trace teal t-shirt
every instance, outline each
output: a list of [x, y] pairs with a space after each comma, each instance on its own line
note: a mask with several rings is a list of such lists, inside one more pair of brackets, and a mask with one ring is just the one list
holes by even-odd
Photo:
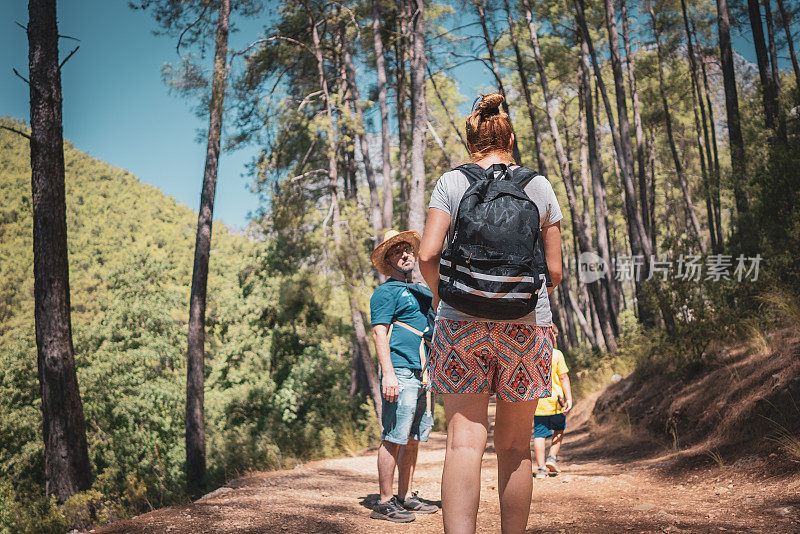
[[[432, 294], [428, 288], [419, 284], [409, 284], [395, 280], [389, 280], [376, 288], [370, 300], [371, 322], [372, 326], [382, 324], [389, 325], [394, 321], [400, 321], [422, 332], [428, 330], [428, 321], [426, 315], [431, 305]], [[421, 369], [420, 354], [420, 345], [423, 339], [412, 332], [402, 327], [395, 325], [392, 329], [390, 340], [390, 353], [392, 365], [396, 368]]]

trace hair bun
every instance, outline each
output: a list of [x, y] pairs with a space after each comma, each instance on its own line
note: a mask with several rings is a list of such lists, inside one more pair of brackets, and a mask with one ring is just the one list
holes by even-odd
[[500, 93], [491, 93], [493, 94], [483, 95], [480, 101], [477, 105], [477, 110], [484, 114], [491, 113], [496, 113], [505, 100], [505, 99]]

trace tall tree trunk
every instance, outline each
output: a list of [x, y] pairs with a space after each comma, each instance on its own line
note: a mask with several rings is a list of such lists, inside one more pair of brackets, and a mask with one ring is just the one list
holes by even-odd
[[[626, 204], [631, 204], [628, 208], [634, 216], [634, 221], [639, 233], [641, 242], [639, 247], [647, 257], [644, 261], [649, 262], [649, 258], [652, 248], [646, 240], [647, 235], [641, 213], [637, 208], [637, 203], [633, 179], [634, 173], [633, 157], [630, 139], [630, 128], [627, 107], [625, 84], [619, 52], [619, 38], [616, 24], [614, 0], [605, 0], [606, 12], [606, 24], [609, 36], [610, 56], [615, 89], [620, 134], [617, 148], [623, 182], [626, 194]], [[587, 40], [591, 51], [591, 41]]]
[[573, 349], [575, 347], [571, 343], [565, 331], [564, 321], [562, 319], [562, 310], [554, 291], [548, 297], [554, 325], [556, 326], [557, 332], [557, 347], [569, 350]]
[[717, 232], [715, 226], [716, 220], [714, 215], [713, 198], [713, 192], [714, 188], [711, 176], [713, 172], [713, 166], [706, 119], [705, 107], [699, 81], [699, 75], [697, 63], [685, 0], [680, 0], [688, 51], [693, 95], [693, 109], [702, 176], [703, 180], [712, 251], [717, 252], [721, 251], [721, 244], [717, 240]]
[[61, 75], [58, 54], [57, 8], [55, 0], [30, 0], [28, 28], [30, 87], [30, 136], [34, 269], [34, 311], [39, 385], [42, 403], [45, 473], [45, 492], [62, 503], [73, 495], [92, 486], [82, 403], [76, 374], [72, 342], [65, 189], [65, 168], [63, 146]]
[[[526, 17], [530, 16], [529, 21], [529, 29], [531, 42], [545, 102], [545, 108], [562, 178], [564, 182], [573, 223], [574, 233], [581, 252], [594, 252], [591, 243], [591, 232], [589, 227], [584, 225], [579, 212], [577, 198], [571, 166], [562, 141], [556, 118], [555, 102], [550, 92], [546, 73], [542, 59], [536, 28], [530, 10], [526, 8]], [[615, 352], [617, 348], [607, 298], [603, 293], [601, 284], [598, 281], [586, 284], [592, 299], [598, 311], [606, 346], [610, 352]]]
[[[503, 110], [509, 115], [509, 119], [512, 124], [513, 131], [513, 121], [511, 121], [511, 117], [506, 95], [494, 49], [494, 43], [489, 35], [488, 30], [483, 3], [484, 0], [473, 0], [478, 12], [480, 22], [482, 29], [485, 42], [489, 55], [492, 72], [496, 81], [498, 91], [505, 99], [502, 105]], [[512, 148], [512, 154], [513, 158], [519, 165], [523, 164], [516, 137], [515, 136]]]
[[724, 241], [721, 220], [721, 174], [719, 162], [717, 138], [713, 104], [711, 99], [707, 73], [705, 66], [705, 60], [701, 60], [700, 64], [703, 81], [703, 91], [705, 98], [708, 111], [708, 123], [711, 136], [711, 145], [713, 157], [713, 184], [712, 201], [714, 208], [715, 227], [717, 234], [717, 241], [721, 248]]
[[373, 32], [373, 45], [376, 61], [376, 65], [378, 89], [378, 97], [381, 120], [383, 199], [381, 220], [383, 228], [387, 229], [392, 227], [393, 211], [393, 190], [391, 166], [390, 139], [390, 134], [388, 118], [387, 91], [386, 86], [387, 80], [383, 44], [381, 33], [379, 0], [372, 0]]
[[646, 234], [650, 234], [650, 226], [655, 223], [649, 219], [648, 214], [649, 199], [647, 197], [646, 163], [645, 144], [642, 121], [640, 111], [639, 95], [635, 75], [635, 60], [630, 48], [629, 29], [630, 24], [628, 16], [626, 0], [620, 0], [623, 29], [623, 40], [626, 57], [627, 74], [630, 87], [634, 121], [636, 145], [636, 153], [638, 165], [638, 176], [640, 208]]
[[191, 495], [196, 495], [205, 489], [204, 374], [205, 313], [212, 230], [214, 200], [218, 169], [223, 110], [228, 67], [227, 62], [229, 28], [230, 0], [220, 0], [215, 46], [215, 54], [211, 98], [209, 108], [209, 126], [203, 182], [197, 228], [190, 302], [188, 330], [187, 365], [186, 448], [186, 465], [187, 489]]
[[358, 363], [366, 378], [368, 393], [373, 402], [377, 420], [381, 425], [382, 405], [382, 398], [380, 383], [375, 365], [369, 350], [369, 345], [364, 318], [356, 299], [353, 295], [349, 300], [351, 311], [351, 316], [354, 324], [355, 338], [358, 349], [353, 356], [359, 360]]
[[589, 179], [588, 134], [585, 105], [585, 100], [582, 96], [586, 89], [583, 83], [584, 79], [583, 74], [583, 63], [580, 61], [578, 71], [579, 109], [578, 123], [579, 121], [580, 167], [581, 209], [582, 224], [591, 235], [590, 194]]
[[[343, 43], [344, 57], [346, 72], [346, 81], [351, 93], [356, 114], [358, 131], [356, 137], [363, 159], [368, 187], [370, 194], [370, 220], [372, 228], [373, 240], [375, 247], [380, 242], [381, 229], [386, 227], [383, 222], [383, 215], [375, 173], [369, 153], [368, 143], [366, 137], [365, 123], [361, 106], [356, 73], [347, 43]], [[391, 176], [388, 181], [391, 187]]]
[[[581, 46], [581, 64], [579, 70], [582, 81], [579, 85], [579, 96], [583, 103], [587, 145], [587, 154], [591, 179], [597, 248], [600, 256], [611, 271], [612, 264], [608, 231], [608, 210], [600, 152], [598, 148], [597, 135], [594, 118], [594, 106], [592, 98], [588, 45], [580, 38]], [[619, 335], [619, 330], [616, 315], [619, 311], [620, 292], [615, 279], [610, 275], [601, 279], [608, 303], [615, 335]]]
[[796, 82], [795, 100], [800, 106], [800, 68], [795, 51], [792, 33], [791, 32], [791, 21], [785, 8], [783, 0], [777, 0], [782, 26], [783, 26], [787, 42]]
[[660, 32], [652, 3], [648, 0], [647, 5], [651, 20], [656, 44], [659, 79], [659, 89], [665, 117], [665, 122], [670, 150], [672, 154], [676, 172], [683, 196], [687, 227], [693, 232], [697, 239], [700, 248], [703, 253], [707, 253], [707, 247], [695, 212], [688, 181], [683, 168], [681, 155], [678, 153], [674, 138], [671, 115], [665, 85], [663, 67], [664, 58], [661, 45]]
[[[648, 197], [652, 200], [649, 207], [650, 213], [650, 219], [655, 221], [655, 209], [656, 199], [655, 195], [656, 185], [656, 173], [655, 169], [656, 165], [655, 148], [655, 136], [653, 130], [651, 129], [649, 134], [648, 143], [648, 150], [650, 161], [650, 177], [648, 186], [649, 188], [649, 193]], [[651, 228], [650, 240], [653, 246], [653, 250], [657, 250], [656, 234], [655, 229], [655, 224]]]
[[573, 311], [583, 334], [592, 346], [597, 346], [597, 341], [590, 321], [586, 316], [581, 309], [580, 305], [571, 289], [567, 289], [566, 293]]
[[732, 181], [736, 207], [740, 217], [749, 213], [749, 202], [744, 190], [746, 167], [745, 153], [740, 118], [730, 33], [730, 21], [727, 0], [717, 0], [718, 26], [721, 68], [726, 101], [727, 121], [731, 155]]
[[[508, 0], [504, 0], [512, 43], [514, 48], [521, 85], [525, 99], [534, 139], [534, 143], [537, 156], [538, 172], [544, 176], [548, 176], [549, 172], [543, 150], [540, 128], [536, 117], [535, 108], [533, 104], [523, 58], [520, 50]], [[533, 24], [529, 0], [523, 0], [523, 3], [529, 25]]]
[[[396, 42], [396, 110], [398, 126], [398, 157], [399, 201], [401, 206], [409, 206], [408, 161], [408, 120], [406, 110], [407, 87], [406, 72], [406, 48], [408, 30], [407, 1], [404, 1], [399, 19], [401, 30]], [[408, 209], [402, 209], [400, 213], [400, 228], [408, 228]]]
[[775, 31], [771, 6], [771, 0], [762, 0], [765, 8], [765, 17], [767, 32], [769, 52], [771, 72], [774, 82], [779, 91], [780, 88], [780, 80], [776, 45], [775, 40]]
[[353, 353], [355, 358], [361, 356], [361, 361], [364, 366], [370, 386], [370, 394], [374, 404], [377, 420], [381, 422], [382, 406], [380, 388], [378, 384], [377, 373], [371, 359], [363, 355], [369, 355], [369, 346], [364, 325], [364, 321], [358, 303], [358, 297], [355, 292], [349, 258], [345, 257], [343, 248], [338, 193], [338, 170], [336, 162], [336, 156], [338, 141], [332, 108], [330, 95], [324, 70], [324, 60], [317, 25], [309, 11], [308, 17], [311, 30], [318, 77], [324, 101], [327, 122], [328, 148], [328, 166], [329, 188], [331, 196], [331, 223], [334, 237], [335, 257], [344, 278], [357, 343], [359, 347], [358, 354]]
[[426, 72], [437, 97], [448, 118], [449, 123], [461, 143], [467, 152], [469, 151], [466, 141], [456, 123], [453, 115], [446, 103], [438, 88], [436, 81], [428, 66], [426, 64]]
[[576, 347], [579, 345], [579, 341], [572, 306], [567, 294], [568, 290], [568, 283], [561, 283], [557, 289], [557, 291], [550, 294], [558, 293], [559, 307], [563, 312], [565, 332], [568, 344]]
[[409, 205], [409, 229], [422, 233], [425, 222], [425, 172], [424, 157], [427, 114], [425, 88], [425, 68], [426, 64], [425, 43], [424, 0], [414, 0], [415, 11], [412, 17], [413, 37], [413, 48], [411, 72], [412, 114], [411, 183]]
[[[595, 76], [597, 87], [602, 97], [613, 140], [624, 188], [624, 196], [626, 211], [626, 221], [632, 254], [641, 257], [644, 262], [644, 270], [648, 271], [653, 250], [644, 227], [641, 213], [638, 209], [633, 178], [630, 143], [630, 130], [627, 117], [627, 109], [619, 55], [619, 49], [615, 23], [613, 19], [613, 3], [607, 0], [606, 13], [612, 51], [612, 58], [620, 122], [620, 133], [617, 132], [611, 105], [586, 21], [583, 0], [574, 0], [576, 22], [587, 45]], [[642, 281], [636, 279], [637, 300], [639, 304], [639, 321], [648, 326], [655, 324], [655, 316], [645, 303]]]
[[758, 0], [747, 0], [750, 21], [762, 89], [762, 97], [766, 126], [774, 131], [777, 139], [787, 145], [785, 128], [780, 117], [779, 98], [778, 87], [770, 69], [770, 64], [767, 49], [764, 38], [762, 22]]
[[[361, 140], [365, 138], [363, 124], [355, 131], [350, 123], [341, 126], [341, 137], [349, 139], [353, 139], [353, 143], [338, 143], [337, 148], [337, 161], [343, 162], [344, 199], [357, 201], [357, 168], [355, 154], [357, 145], [360, 152], [362, 151]], [[354, 96], [349, 83], [347, 64], [344, 58], [347, 45], [346, 27], [343, 20], [339, 18], [339, 38], [335, 45], [334, 60], [339, 74], [338, 85], [339, 101], [343, 103], [338, 111], [338, 117], [346, 116], [358, 118], [359, 102]], [[370, 193], [370, 201], [379, 203], [379, 197], [375, 186], [374, 173], [368, 153], [363, 161], [364, 165], [365, 175]], [[370, 220], [376, 216], [380, 218], [380, 212], [373, 208], [370, 212]], [[373, 233], [373, 243], [377, 243], [377, 237]], [[337, 17], [341, 10], [338, 5], [336, 11]]]

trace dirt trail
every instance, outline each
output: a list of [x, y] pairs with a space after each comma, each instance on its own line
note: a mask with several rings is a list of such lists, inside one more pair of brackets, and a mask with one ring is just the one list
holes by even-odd
[[[593, 399], [587, 399], [571, 419], [579, 424], [567, 435], [560, 459], [564, 473], [546, 480], [536, 480], [528, 532], [615, 532], [800, 532], [800, 480], [796, 477], [769, 473], [769, 459], [751, 457], [732, 466], [681, 465], [679, 452], [660, 450], [629, 435], [615, 439], [609, 428], [599, 429], [585, 422]], [[442, 533], [441, 514], [421, 515], [412, 524], [400, 525], [369, 518], [370, 506], [377, 497], [376, 454], [373, 450], [361, 456], [308, 463], [293, 470], [253, 474], [234, 481], [194, 503], [162, 509], [92, 532], [113, 533], [255, 533], [270, 532], [317, 533]], [[422, 498], [438, 499], [446, 436], [435, 432], [420, 451], [415, 484]], [[495, 455], [490, 440], [484, 459], [478, 532], [500, 532]]]

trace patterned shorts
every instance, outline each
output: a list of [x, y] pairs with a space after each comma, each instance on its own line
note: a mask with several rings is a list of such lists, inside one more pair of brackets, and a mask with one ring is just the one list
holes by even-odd
[[499, 399], [509, 402], [519, 402], [551, 396], [551, 359], [554, 341], [554, 328], [516, 323], [504, 323], [473, 321], [459, 321], [437, 318], [433, 338], [429, 367], [428, 389], [438, 393], [483, 393], [496, 394]]

